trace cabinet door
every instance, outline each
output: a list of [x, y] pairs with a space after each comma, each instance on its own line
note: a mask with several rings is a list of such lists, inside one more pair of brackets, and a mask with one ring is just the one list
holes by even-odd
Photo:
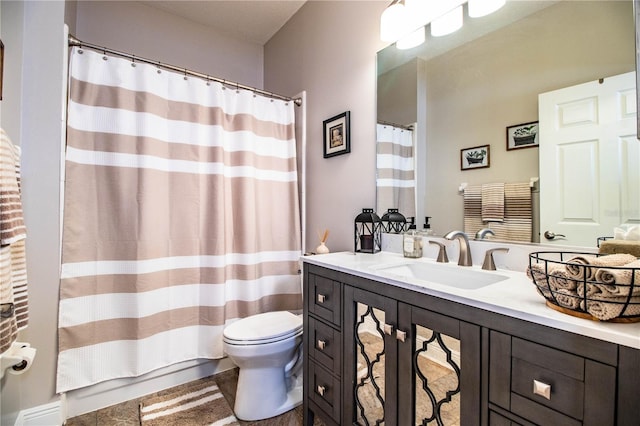
[[344, 409], [344, 425], [380, 425], [393, 426], [397, 425], [397, 379], [396, 366], [397, 348], [394, 331], [397, 318], [397, 302], [386, 297], [347, 286], [344, 289], [344, 368], [343, 387]]
[[398, 307], [398, 331], [404, 334], [404, 341], [398, 343], [398, 349], [399, 425], [463, 425], [480, 424], [480, 387], [481, 335], [480, 327], [418, 307], [400, 303]]

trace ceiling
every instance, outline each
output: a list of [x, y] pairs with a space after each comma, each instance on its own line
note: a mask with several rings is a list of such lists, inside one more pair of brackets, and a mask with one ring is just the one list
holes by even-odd
[[200, 24], [205, 25], [236, 39], [263, 45], [293, 16], [306, 0], [202, 0], [198, 1], [188, 0], [145, 0], [141, 2], [149, 6], [157, 8]]

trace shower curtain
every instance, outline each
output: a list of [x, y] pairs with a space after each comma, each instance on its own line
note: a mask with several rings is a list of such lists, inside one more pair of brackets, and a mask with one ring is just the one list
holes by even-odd
[[202, 79], [160, 69], [154, 66], [75, 47], [70, 53], [61, 279], [59, 309], [59, 344], [57, 392], [64, 392], [111, 379], [136, 376], [185, 360], [223, 357], [222, 332], [224, 325], [250, 315], [273, 310], [300, 310], [302, 306], [298, 258], [301, 250], [293, 102], [271, 99]]
[[415, 217], [416, 213], [415, 197], [416, 199], [413, 131], [386, 124], [377, 124], [377, 154], [376, 158], [377, 168], [376, 186], [377, 190], [377, 212], [380, 217], [390, 208], [396, 208], [406, 217]]

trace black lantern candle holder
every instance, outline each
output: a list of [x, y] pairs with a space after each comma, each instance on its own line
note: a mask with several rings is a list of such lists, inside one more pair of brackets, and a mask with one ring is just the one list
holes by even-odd
[[366, 208], [355, 218], [354, 225], [354, 251], [357, 253], [376, 253], [381, 251], [382, 221], [374, 211], [375, 210]]
[[383, 225], [383, 232], [399, 234], [404, 232], [406, 229], [406, 218], [396, 209], [388, 209], [387, 213], [384, 214], [381, 220]]

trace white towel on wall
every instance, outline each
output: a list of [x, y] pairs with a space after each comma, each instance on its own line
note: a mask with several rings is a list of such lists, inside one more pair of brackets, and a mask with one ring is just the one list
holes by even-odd
[[2, 314], [0, 318], [0, 353], [6, 351], [15, 340], [18, 331], [25, 328], [28, 324], [27, 279], [25, 249], [26, 229], [24, 223], [21, 201], [20, 182], [20, 149], [12, 143], [4, 131], [0, 129], [0, 195], [0, 301]]

